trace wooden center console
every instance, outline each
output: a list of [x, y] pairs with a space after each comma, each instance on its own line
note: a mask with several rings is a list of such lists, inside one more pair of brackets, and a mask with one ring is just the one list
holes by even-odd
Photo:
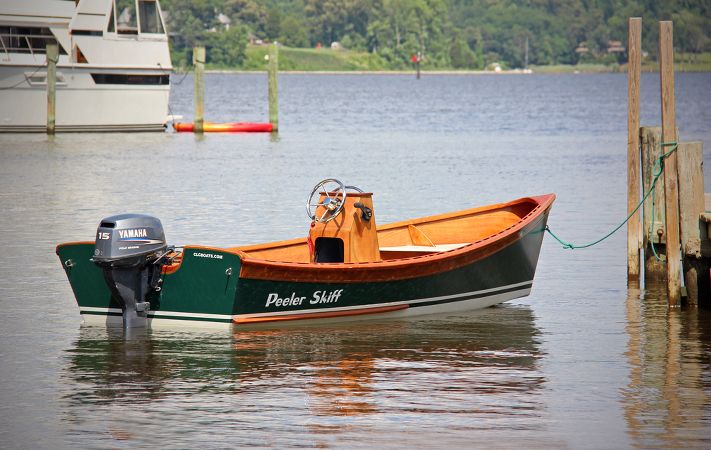
[[[332, 220], [325, 223], [314, 221], [309, 232], [309, 238], [313, 245], [313, 250], [310, 257], [310, 262], [344, 262], [349, 263], [381, 261], [376, 230], [375, 215], [373, 211], [372, 193], [364, 193], [348, 192], [342, 211]], [[363, 209], [354, 206], [358, 203], [371, 210], [371, 217], [368, 219], [364, 217]], [[316, 217], [321, 217], [326, 211], [325, 207], [319, 206], [315, 212]], [[321, 193], [319, 203], [323, 203], [326, 193]], [[337, 194], [335, 198], [341, 198]]]

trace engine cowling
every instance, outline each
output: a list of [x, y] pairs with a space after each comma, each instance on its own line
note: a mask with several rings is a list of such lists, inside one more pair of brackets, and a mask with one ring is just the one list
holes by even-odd
[[124, 266], [138, 264], [156, 252], [163, 252], [167, 247], [164, 231], [160, 220], [151, 216], [139, 214], [122, 214], [105, 218], [101, 222], [97, 230], [96, 242], [93, 260], [98, 264]]
[[151, 216], [139, 214], [123, 214], [104, 218], [97, 229], [95, 249], [92, 261], [103, 270], [104, 278], [115, 299], [121, 304], [123, 315], [124, 328], [146, 326], [150, 304], [146, 298], [149, 293], [158, 288], [164, 257], [167, 252], [167, 245], [162, 225], [159, 219]]

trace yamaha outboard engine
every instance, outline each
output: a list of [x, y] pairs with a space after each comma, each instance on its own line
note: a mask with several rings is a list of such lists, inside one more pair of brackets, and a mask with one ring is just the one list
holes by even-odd
[[94, 256], [91, 260], [102, 268], [105, 279], [114, 297], [121, 305], [123, 313], [123, 323], [125, 328], [146, 326], [147, 313], [151, 305], [146, 299], [147, 295], [158, 288], [162, 266], [167, 249], [163, 228], [159, 219], [150, 216], [137, 214], [123, 214], [102, 219], [97, 232]]

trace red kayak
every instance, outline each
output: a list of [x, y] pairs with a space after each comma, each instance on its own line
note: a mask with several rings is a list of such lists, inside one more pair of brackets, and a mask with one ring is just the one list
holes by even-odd
[[[203, 126], [203, 132], [273, 132], [273, 127], [271, 123], [258, 123], [248, 122], [226, 123], [215, 123], [205, 122]], [[176, 132], [194, 132], [194, 123], [174, 123], [173, 126]]]

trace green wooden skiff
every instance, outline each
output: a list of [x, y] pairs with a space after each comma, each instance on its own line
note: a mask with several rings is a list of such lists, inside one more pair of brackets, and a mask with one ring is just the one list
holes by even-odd
[[307, 205], [312, 223], [306, 238], [241, 247], [223, 248], [199, 246], [167, 247], [159, 220], [146, 216], [128, 214], [107, 218], [101, 221], [95, 241], [58, 244], [56, 251], [69, 280], [85, 323], [116, 324], [128, 327], [168, 325], [217, 325], [233, 327], [276, 327], [313, 322], [362, 320], [470, 310], [498, 304], [530, 293], [549, 211], [555, 198], [553, 194], [523, 198], [504, 203], [377, 226], [370, 193], [359, 192], [335, 180], [325, 180], [315, 187]]

